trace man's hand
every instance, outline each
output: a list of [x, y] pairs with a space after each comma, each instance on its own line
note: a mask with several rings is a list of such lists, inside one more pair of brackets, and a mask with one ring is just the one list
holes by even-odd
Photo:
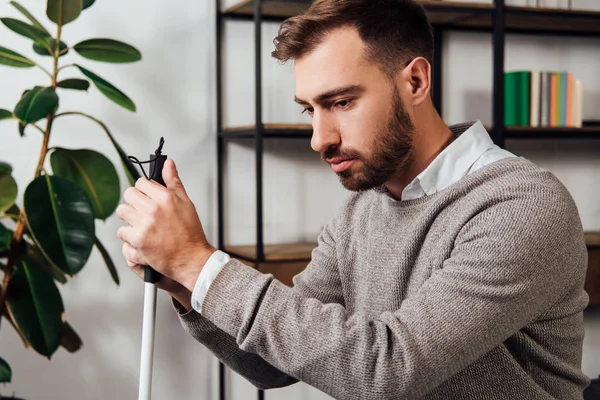
[[141, 177], [134, 187], [127, 189], [124, 194], [125, 204], [120, 205], [117, 210], [118, 217], [129, 224], [118, 229], [117, 236], [124, 242], [123, 254], [131, 267], [138, 265], [150, 265], [158, 272], [178, 283], [191, 292], [205, 263], [215, 250], [208, 243], [194, 205], [187, 195], [172, 159], [168, 159], [163, 166], [163, 177], [166, 187]]
[[[156, 285], [160, 289], [165, 291], [171, 295], [176, 300], [180, 303], [186, 312], [192, 309], [191, 300], [192, 292], [177, 282], [163, 275], [162, 275]], [[144, 279], [144, 266], [126, 261], [131, 270], [142, 279]]]

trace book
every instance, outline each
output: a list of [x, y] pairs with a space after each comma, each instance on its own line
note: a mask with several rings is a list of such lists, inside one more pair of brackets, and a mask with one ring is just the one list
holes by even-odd
[[531, 82], [530, 95], [531, 99], [530, 104], [530, 127], [540, 127], [541, 96], [541, 71], [531, 71]]
[[565, 71], [556, 72], [546, 71], [520, 71], [505, 72], [504, 101], [505, 110], [504, 119], [505, 126], [552, 127], [581, 127], [583, 122], [582, 116], [583, 92], [583, 83], [575, 79], [573, 73]]
[[545, 127], [550, 126], [550, 73], [546, 71], [541, 73], [541, 94], [540, 117], [540, 126]]
[[582, 109], [583, 111], [583, 85], [581, 80], [574, 80], [573, 103], [573, 113], [574, 113], [573, 117], [574, 127], [578, 128], [582, 127], [583, 114]]
[[573, 89], [574, 81], [572, 73], [567, 73], [566, 106], [566, 126], [570, 127], [574, 127], [573, 112]]
[[550, 106], [549, 108], [550, 120], [549, 127], [557, 127], [557, 106], [556, 108], [557, 100], [557, 74], [553, 72], [550, 75]]
[[559, 93], [560, 93], [559, 100], [559, 115], [558, 126], [562, 127], [566, 127], [566, 110], [567, 88], [567, 74], [568, 73], [564, 72], [559, 73], [560, 78], [560, 82]]

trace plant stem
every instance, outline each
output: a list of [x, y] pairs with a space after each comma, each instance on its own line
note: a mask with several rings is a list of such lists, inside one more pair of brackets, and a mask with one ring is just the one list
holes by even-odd
[[47, 69], [40, 65], [36, 63], [36, 66], [39, 68], [50, 77], [52, 77], [52, 75]]
[[69, 67], [73, 67], [76, 65], [74, 64], [68, 64], [64, 65], [58, 68], [58, 72], [59, 72], [64, 69]]
[[[4, 269], [4, 275], [2, 285], [0, 289], [0, 315], [2, 315], [6, 301], [8, 286], [16, 267], [16, 263], [19, 256], [19, 252], [26, 224], [26, 216], [24, 207], [22, 207], [19, 214], [19, 218], [17, 222], [11, 243], [7, 263]], [[37, 165], [34, 179], [38, 178], [43, 170], [43, 165], [46, 158], [53, 121], [55, 116], [53, 110], [47, 117], [46, 131], [43, 131], [44, 138]], [[56, 88], [57, 84], [58, 64], [58, 55], [60, 48], [60, 42], [62, 30], [62, 12], [60, 22], [59, 20], [56, 43], [57, 49], [53, 54], [53, 74], [49, 74], [51, 78], [52, 87]]]
[[43, 134], [45, 134], [45, 131], [40, 127], [36, 124], [34, 123], [30, 123], [30, 125], [34, 127], [38, 130]]

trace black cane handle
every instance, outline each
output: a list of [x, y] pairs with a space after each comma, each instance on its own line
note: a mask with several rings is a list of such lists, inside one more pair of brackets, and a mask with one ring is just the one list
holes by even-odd
[[[154, 154], [151, 154], [148, 161], [139, 161], [136, 157], [130, 156], [127, 158], [131, 161], [137, 164], [141, 167], [143, 173], [146, 178], [155, 181], [163, 186], [166, 186], [163, 179], [162, 174], [164, 164], [167, 159], [167, 155], [162, 155], [162, 148], [164, 144], [164, 139], [161, 137], [159, 145]], [[149, 266], [144, 266], [144, 282], [157, 283], [159, 280], [161, 275]], [[142, 165], [145, 163], [150, 163], [150, 176], [147, 175]]]

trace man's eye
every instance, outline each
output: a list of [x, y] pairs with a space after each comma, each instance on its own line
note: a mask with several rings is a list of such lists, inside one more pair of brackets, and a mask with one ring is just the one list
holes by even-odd
[[351, 100], [342, 100], [338, 102], [337, 101], [336, 106], [343, 108], [345, 108], [347, 107], [351, 104]]
[[310, 115], [312, 115], [313, 111], [313, 108], [304, 108], [302, 112], [302, 114], [307, 113]]

